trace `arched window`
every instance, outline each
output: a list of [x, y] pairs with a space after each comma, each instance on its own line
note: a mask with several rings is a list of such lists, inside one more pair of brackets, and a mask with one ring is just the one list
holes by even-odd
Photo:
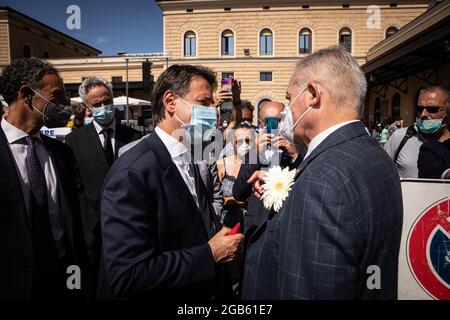
[[32, 51], [30, 46], [28, 45], [24, 45], [23, 48], [23, 54], [24, 58], [30, 58], [32, 55]]
[[273, 35], [271, 30], [267, 29], [263, 29], [260, 33], [260, 55], [272, 55], [273, 53]]
[[391, 103], [392, 109], [392, 119], [394, 119], [394, 120], [400, 117], [400, 107], [401, 101], [400, 94], [396, 92], [392, 98], [392, 105]]
[[230, 30], [226, 30], [222, 32], [221, 39], [221, 54], [224, 55], [234, 55], [234, 35], [232, 31]]
[[386, 33], [385, 37], [387, 38], [392, 35], [398, 31], [398, 28], [394, 26], [389, 27], [386, 31]]
[[374, 109], [374, 121], [375, 123], [379, 123], [381, 120], [381, 98], [379, 97], [378, 96], [375, 100]]
[[351, 53], [352, 51], [352, 33], [350, 29], [348, 28], [342, 28], [339, 32], [339, 45], [345, 48], [347, 51]]
[[48, 52], [46, 51], [44, 52], [42, 57], [45, 59], [51, 58], [50, 57], [50, 56]]
[[187, 57], [191, 57], [196, 56], [196, 34], [192, 31], [187, 31], [184, 36], [184, 56]]
[[304, 28], [300, 31], [299, 36], [299, 53], [302, 54], [307, 54], [311, 53], [312, 43], [312, 34], [311, 30], [307, 28]]

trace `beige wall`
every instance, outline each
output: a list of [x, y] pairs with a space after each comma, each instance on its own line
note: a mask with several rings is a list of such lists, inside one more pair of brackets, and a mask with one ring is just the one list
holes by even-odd
[[[367, 27], [367, 6], [353, 6], [347, 9], [337, 6], [313, 6], [306, 10], [291, 5], [263, 11], [261, 6], [234, 9], [230, 12], [224, 12], [223, 7], [214, 8], [214, 3], [207, 0], [203, 8], [195, 9], [193, 13], [188, 13], [179, 5], [172, 5], [164, 10], [164, 49], [172, 58], [168, 64], [184, 63], [205, 65], [217, 72], [219, 80], [222, 72], [234, 72], [236, 78], [242, 81], [242, 98], [250, 100], [256, 107], [260, 100], [268, 98], [286, 103], [285, 91], [296, 62], [302, 56], [298, 54], [298, 32], [306, 26], [312, 30], [312, 46], [313, 52], [322, 48], [338, 44], [338, 36], [340, 28], [347, 27], [352, 30], [352, 52], [360, 64], [366, 63], [365, 58], [369, 49], [385, 38], [385, 30], [390, 26], [401, 27], [425, 11], [427, 6], [425, 1], [420, 4], [414, 0], [412, 5], [399, 5], [396, 9], [381, 5], [381, 29], [370, 31]], [[274, 42], [273, 49], [274, 53], [272, 57], [259, 57], [259, 32], [264, 28], [272, 29]], [[220, 39], [222, 31], [231, 28], [235, 37], [235, 55], [231, 57], [220, 57]], [[183, 58], [183, 35], [190, 30], [195, 31], [197, 38], [197, 56], [193, 58]], [[259, 71], [272, 71], [273, 82], [259, 82]], [[164, 67], [154, 69], [155, 81]], [[250, 49], [250, 57], [244, 55], [244, 48]], [[184, 6], [189, 9], [188, 0]]]
[[7, 12], [0, 11], [0, 66], [5, 65], [10, 63], [9, 45], [8, 26], [8, 19], [6, 13]]
[[0, 10], [0, 67], [10, 63], [11, 60], [24, 57], [24, 45], [29, 45], [32, 50], [32, 55], [41, 59], [46, 51], [51, 58], [96, 56], [98, 52], [88, 46], [81, 43], [44, 25], [30, 19], [15, 12], [7, 10]]
[[[121, 57], [109, 58], [105, 58], [97, 57], [99, 58], [77, 59], [49, 59], [48, 61], [54, 65], [58, 69], [66, 84], [76, 83], [80, 83], [83, 78], [91, 76], [99, 76], [103, 77], [109, 81], [112, 81], [112, 77], [122, 77], [123, 81], [126, 81], [126, 62]], [[128, 73], [129, 81], [142, 81], [142, 62], [130, 62], [128, 68]]]

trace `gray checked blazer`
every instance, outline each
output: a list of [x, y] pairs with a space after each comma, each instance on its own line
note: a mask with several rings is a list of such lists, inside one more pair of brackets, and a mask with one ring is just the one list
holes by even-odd
[[397, 299], [397, 288], [398, 258], [402, 225], [402, 195], [398, 173], [387, 153], [368, 135], [361, 122], [353, 122], [338, 129], [329, 136], [301, 163], [294, 185], [280, 212], [272, 215], [258, 229], [249, 240], [246, 257], [242, 293], [243, 299]]

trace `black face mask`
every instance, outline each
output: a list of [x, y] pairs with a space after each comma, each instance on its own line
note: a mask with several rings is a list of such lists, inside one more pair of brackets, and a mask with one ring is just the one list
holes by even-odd
[[33, 106], [33, 108], [39, 112], [43, 117], [43, 125], [48, 128], [65, 127], [70, 118], [73, 110], [71, 106], [58, 105], [49, 101], [44, 97], [40, 94], [33, 90], [40, 98], [47, 102], [44, 108], [43, 112]]

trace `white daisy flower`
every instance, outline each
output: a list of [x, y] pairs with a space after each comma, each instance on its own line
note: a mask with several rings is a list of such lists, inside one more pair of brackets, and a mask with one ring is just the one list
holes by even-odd
[[296, 174], [296, 170], [291, 170], [287, 167], [282, 170], [280, 166], [276, 166], [269, 169], [264, 179], [266, 183], [262, 186], [264, 190], [261, 200], [263, 200], [264, 207], [269, 210], [272, 209], [277, 212], [281, 209], [283, 203], [287, 197], [289, 192], [291, 188], [294, 183], [294, 179]]

